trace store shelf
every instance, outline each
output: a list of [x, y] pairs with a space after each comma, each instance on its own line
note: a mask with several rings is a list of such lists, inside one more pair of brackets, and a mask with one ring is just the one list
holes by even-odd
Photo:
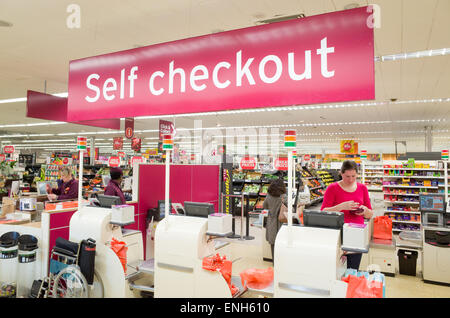
[[416, 230], [411, 230], [395, 229], [393, 227], [392, 231], [401, 232], [420, 232], [420, 228]]
[[400, 178], [405, 178], [422, 179], [445, 179], [445, 177], [441, 177], [427, 176], [400, 176], [402, 175], [394, 176], [390, 175], [386, 175], [382, 177], [385, 178], [393, 178], [397, 179]]
[[402, 194], [390, 193], [382, 192], [386, 195], [389, 195], [400, 196], [398, 195], [403, 196], [419, 196], [419, 194]]
[[386, 203], [401, 204], [417, 204], [418, 206], [419, 202], [415, 202], [411, 201], [410, 202], [406, 201], [385, 201], [387, 200], [383, 201]]
[[386, 212], [389, 213], [397, 213], [404, 214], [402, 213], [412, 214], [416, 214], [420, 215], [421, 213], [422, 212], [412, 211], [404, 211], [388, 210], [384, 210], [385, 214]]
[[316, 187], [310, 188], [310, 191], [317, 189], [319, 189], [323, 188], [323, 186], [320, 186]]
[[393, 170], [408, 171], [412, 170], [423, 171], [445, 171], [444, 169], [430, 168], [383, 168], [383, 170]]
[[419, 221], [402, 221], [391, 219], [393, 223], [399, 223], [412, 224], [416, 224], [420, 225], [422, 223]]
[[393, 185], [383, 185], [384, 188], [421, 188], [434, 189], [438, 189], [438, 187], [432, 186], [409, 186]]

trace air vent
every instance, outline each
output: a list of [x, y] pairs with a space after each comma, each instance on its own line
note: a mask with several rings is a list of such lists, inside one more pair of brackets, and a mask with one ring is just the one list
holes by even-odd
[[304, 18], [306, 17], [305, 14], [301, 13], [299, 14], [298, 14], [287, 16], [282, 16], [276, 17], [269, 19], [256, 21], [256, 24], [266, 24], [279, 22], [291, 20], [295, 19]]

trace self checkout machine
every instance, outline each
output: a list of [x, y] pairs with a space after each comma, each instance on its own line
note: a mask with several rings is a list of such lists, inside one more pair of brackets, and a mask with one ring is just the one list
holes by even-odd
[[346, 296], [347, 283], [340, 281], [346, 270], [347, 263], [344, 251], [348, 253], [357, 252], [368, 252], [367, 229], [362, 225], [350, 230], [346, 229], [350, 225], [344, 224], [344, 213], [306, 210], [303, 213], [304, 225], [292, 226], [283, 225], [278, 232], [275, 243], [274, 282], [274, 297], [300, 297], [304, 298], [317, 297], [330, 297], [337, 298]]
[[422, 224], [422, 242], [423, 246], [422, 261], [422, 269], [424, 281], [443, 283], [450, 284], [450, 210], [444, 194], [429, 193], [431, 194], [420, 194], [419, 199]]
[[78, 211], [74, 213], [70, 221], [69, 240], [78, 243], [87, 238], [91, 238], [96, 241], [95, 270], [103, 286], [104, 297], [111, 298], [116, 298], [134, 297], [133, 293], [128, 286], [127, 277], [123, 267], [119, 258], [110, 247], [112, 238], [126, 243], [127, 249], [127, 264], [143, 260], [143, 253], [142, 234], [138, 231], [122, 229], [122, 226], [130, 225], [134, 223], [134, 206], [122, 205], [119, 197], [103, 195], [98, 194], [96, 200], [91, 200], [91, 204], [96, 204], [96, 206], [82, 206]]
[[[156, 229], [155, 240], [155, 265], [154, 269], [155, 289], [154, 298], [213, 298], [217, 297], [224, 298], [232, 297], [230, 289], [224, 278], [218, 271], [213, 272], [202, 269], [202, 262], [204, 257], [211, 256], [217, 253], [213, 238], [221, 235], [225, 236], [231, 233], [231, 221], [228, 228], [223, 228], [221, 233], [212, 233], [208, 231], [209, 216], [214, 213], [214, 206], [210, 203], [204, 203], [184, 202], [184, 215], [168, 215], [161, 221]], [[239, 279], [232, 282], [237, 286]]]

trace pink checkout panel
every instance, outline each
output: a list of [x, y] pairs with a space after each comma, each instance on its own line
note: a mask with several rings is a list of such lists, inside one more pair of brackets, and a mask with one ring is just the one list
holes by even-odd
[[[70, 220], [72, 216], [77, 210], [75, 209], [66, 211], [50, 213], [49, 228], [49, 250], [48, 261], [50, 261], [51, 250], [55, 246], [56, 238], [61, 237], [68, 240], [70, 231]], [[135, 214], [135, 223], [124, 227], [128, 229], [138, 230], [142, 232], [143, 234], [144, 252], [145, 250], [145, 222], [146, 214], [140, 215], [137, 212], [137, 203], [128, 203], [134, 206]]]
[[[202, 202], [213, 203], [217, 213], [219, 206], [219, 195], [220, 169], [220, 165], [170, 165], [170, 185], [169, 196], [172, 203], [184, 203], [184, 201]], [[139, 214], [144, 214], [149, 209], [157, 207], [158, 200], [165, 200], [165, 165], [140, 164], [139, 169], [139, 193], [138, 206]]]

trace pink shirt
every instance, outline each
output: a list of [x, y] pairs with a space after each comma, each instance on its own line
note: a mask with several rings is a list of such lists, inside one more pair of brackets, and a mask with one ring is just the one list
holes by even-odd
[[[344, 202], [352, 200], [361, 204], [365, 206], [370, 209], [372, 209], [367, 187], [363, 184], [357, 182], [357, 189], [353, 192], [347, 192], [336, 182], [329, 185], [326, 190], [324, 196], [322, 204], [321, 209], [332, 207]], [[343, 210], [344, 214], [344, 222], [349, 223], [364, 224], [364, 217], [352, 214], [347, 210]]]

